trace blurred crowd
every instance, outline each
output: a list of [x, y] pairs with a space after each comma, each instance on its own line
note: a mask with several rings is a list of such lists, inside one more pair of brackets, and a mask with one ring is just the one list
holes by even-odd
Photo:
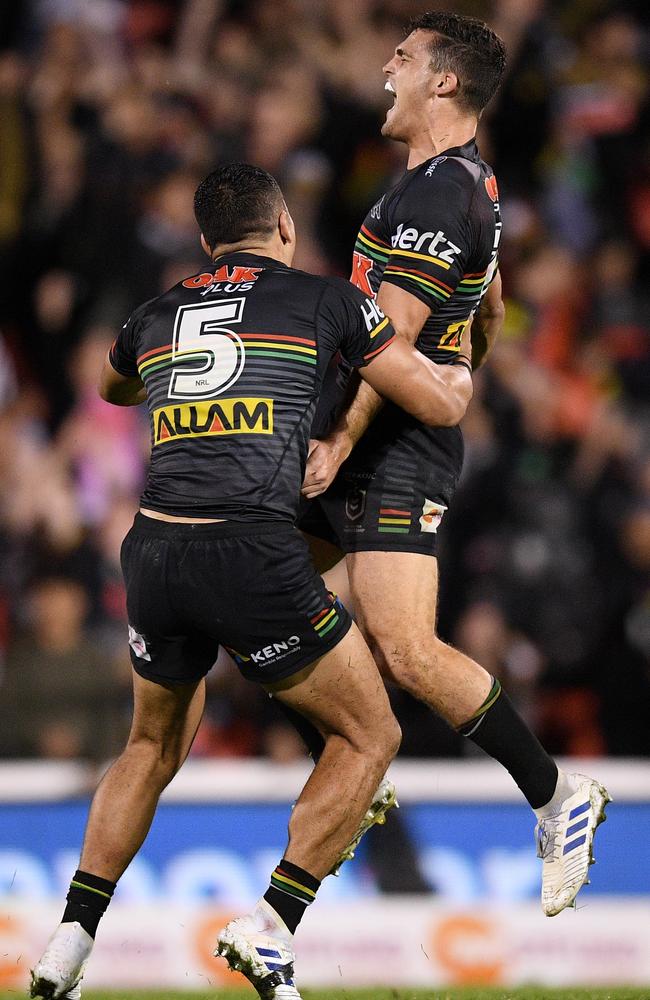
[[[297, 267], [348, 276], [355, 233], [368, 208], [405, 167], [405, 149], [378, 134], [387, 104], [381, 71], [410, 16], [428, 8], [445, 7], [485, 18], [503, 37], [510, 53], [506, 81], [480, 123], [479, 147], [498, 175], [505, 231], [501, 262], [507, 309], [506, 330], [487, 367], [476, 378], [476, 395], [464, 424], [467, 466], [443, 532], [440, 632], [500, 677], [552, 753], [650, 755], [650, 209], [650, 6], [601, 0], [459, 0], [452, 4], [403, 0], [27, 0], [0, 6], [0, 756], [107, 757], [122, 746], [130, 715], [130, 674], [119, 553], [142, 487], [149, 445], [146, 413], [105, 405], [94, 388], [104, 354], [132, 308], [203, 265], [191, 206], [197, 182], [217, 164], [244, 158], [277, 175], [298, 228]], [[208, 707], [193, 753], [290, 759], [303, 751], [268, 699], [241, 678], [225, 655], [210, 675]], [[405, 733], [403, 753], [418, 756], [460, 755], [472, 749], [405, 694], [392, 694]]]

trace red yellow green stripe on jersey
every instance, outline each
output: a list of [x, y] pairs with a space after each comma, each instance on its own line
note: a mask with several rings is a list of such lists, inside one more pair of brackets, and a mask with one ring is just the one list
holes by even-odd
[[[284, 335], [275, 333], [271, 334], [243, 333], [238, 336], [244, 343], [247, 356], [272, 357], [301, 362], [316, 366], [317, 362], [317, 350], [315, 340]], [[200, 349], [173, 352], [173, 345], [169, 344], [145, 353], [138, 358], [138, 370], [141, 378], [158, 371], [168, 368], [202, 353]]]
[[383, 277], [395, 276], [412, 283], [420, 288], [424, 288], [427, 292], [439, 300], [445, 303], [455, 291], [451, 286], [431, 275], [415, 268], [405, 267], [392, 261], [387, 264], [383, 273]]
[[247, 356], [283, 358], [315, 365], [317, 364], [317, 350], [315, 340], [285, 335], [242, 333], [241, 338], [244, 343]]
[[384, 264], [387, 262], [390, 252], [390, 246], [378, 236], [370, 231], [366, 226], [362, 225], [357, 237], [355, 245], [356, 250], [370, 257], [379, 263]]
[[[372, 350], [364, 355], [364, 360], [369, 361], [388, 347], [392, 343], [395, 338], [395, 334], [392, 336], [377, 348]], [[388, 325], [390, 321], [388, 317], [384, 317], [369, 333], [370, 340], [373, 341]]]
[[459, 293], [466, 295], [476, 295], [481, 292], [482, 287], [485, 281], [487, 270], [483, 271], [484, 272], [465, 274], [455, 290]]
[[409, 533], [412, 519], [410, 511], [397, 507], [384, 507], [379, 509], [378, 524], [378, 531], [386, 533]]

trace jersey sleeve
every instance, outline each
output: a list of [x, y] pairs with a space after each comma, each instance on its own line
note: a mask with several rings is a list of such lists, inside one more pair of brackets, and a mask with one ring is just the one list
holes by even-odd
[[137, 363], [137, 346], [138, 336], [141, 326], [141, 321], [148, 302], [133, 312], [122, 328], [118, 336], [111, 346], [109, 353], [109, 359], [112, 366], [119, 374], [128, 377], [137, 377], [139, 373]]
[[364, 367], [386, 348], [394, 338], [395, 332], [390, 322], [373, 299], [368, 297], [344, 279], [335, 279], [323, 296], [319, 312], [320, 346], [324, 346], [330, 356], [338, 351], [349, 364], [357, 368]]
[[469, 210], [475, 187], [475, 179], [465, 165], [450, 159], [446, 162], [431, 165], [427, 171], [421, 170], [408, 186], [393, 207], [390, 219], [391, 249], [381, 280], [402, 288], [429, 306], [433, 314], [448, 300], [467, 276], [464, 272], [472, 250], [473, 237], [469, 219]]

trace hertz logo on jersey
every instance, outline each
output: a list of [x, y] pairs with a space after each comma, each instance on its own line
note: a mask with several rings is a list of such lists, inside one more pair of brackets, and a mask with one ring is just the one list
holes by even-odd
[[405, 228], [403, 223], [400, 223], [395, 233], [391, 238], [393, 252], [398, 254], [400, 250], [406, 251], [409, 257], [411, 251], [434, 257], [443, 262], [446, 266], [454, 264], [454, 257], [462, 253], [461, 248], [448, 239], [441, 229], [436, 232], [428, 231], [421, 234], [416, 228]]
[[243, 434], [273, 434], [273, 399], [246, 397], [215, 400], [204, 400], [167, 406], [154, 410], [152, 415], [154, 430], [154, 446], [181, 438]]

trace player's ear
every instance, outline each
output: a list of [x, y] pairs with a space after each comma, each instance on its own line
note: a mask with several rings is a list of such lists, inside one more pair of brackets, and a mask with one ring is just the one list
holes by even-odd
[[434, 95], [442, 97], [456, 96], [459, 88], [459, 83], [457, 75], [449, 70], [435, 74], [434, 80]]
[[212, 259], [212, 252], [203, 233], [201, 233], [200, 240], [202, 248], [207, 255]]
[[296, 238], [294, 222], [288, 210], [285, 205], [280, 214], [278, 220], [278, 230], [283, 244], [295, 244]]

